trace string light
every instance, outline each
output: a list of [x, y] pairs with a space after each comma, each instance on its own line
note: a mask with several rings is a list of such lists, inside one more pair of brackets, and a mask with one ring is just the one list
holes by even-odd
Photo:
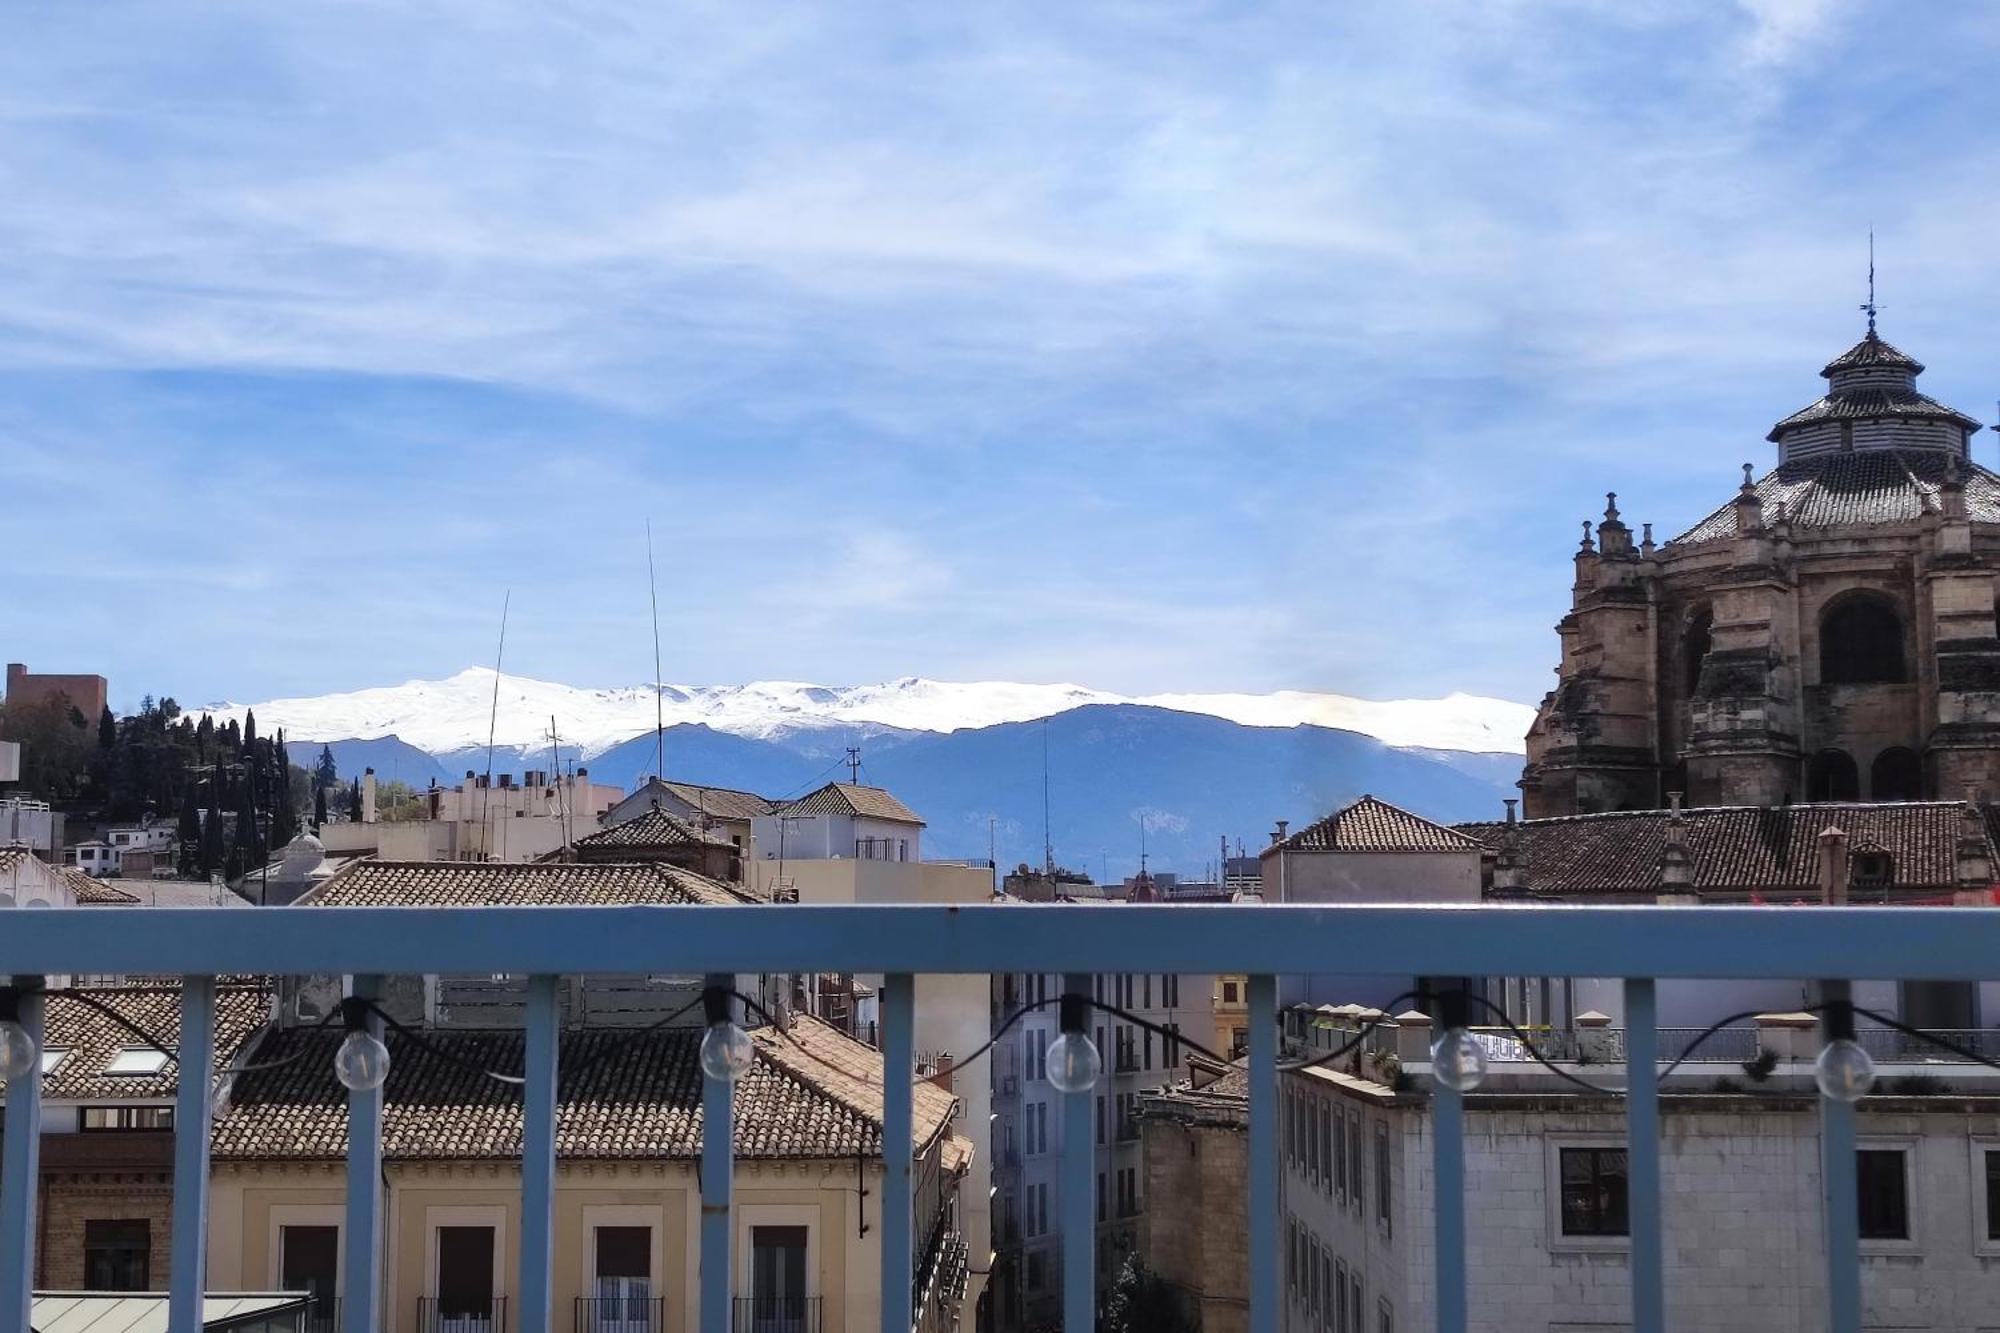
[[1472, 1092], [1483, 1082], [1487, 1071], [1487, 1062], [1483, 1047], [1469, 1031], [1462, 1027], [1447, 1028], [1431, 1047], [1432, 1077], [1441, 1086], [1461, 1094]]
[[390, 1055], [386, 1045], [367, 1028], [367, 1018], [373, 1007], [365, 1000], [351, 997], [342, 1001], [341, 1012], [347, 1033], [334, 1058], [335, 1076], [342, 1085], [353, 1092], [369, 1092], [383, 1087], [389, 1073]]
[[1846, 1104], [1856, 1103], [1869, 1092], [1874, 1083], [1875, 1071], [1872, 1059], [1856, 1040], [1855, 1009], [1849, 1000], [1826, 1001], [1823, 1012], [1823, 1024], [1829, 1039], [1815, 1060], [1814, 1079], [1822, 1095], [1830, 1100]]
[[9, 986], [0, 989], [0, 1077], [10, 1082], [27, 1076], [38, 1067], [39, 1054], [35, 1038], [19, 1020], [20, 987]]
[[704, 990], [703, 1001], [708, 1027], [700, 1045], [699, 1062], [706, 1077], [733, 1084], [747, 1072], [754, 1061], [756, 1047], [748, 1034], [732, 1017], [729, 1006], [732, 992], [722, 987], [711, 987]]
[[1091, 1002], [1085, 995], [1065, 994], [1062, 998], [1059, 1018], [1060, 1034], [1048, 1049], [1048, 1081], [1059, 1093], [1070, 1094], [1088, 1093], [1096, 1086], [1102, 1070], [1101, 1054], [1087, 1033], [1087, 1015]]

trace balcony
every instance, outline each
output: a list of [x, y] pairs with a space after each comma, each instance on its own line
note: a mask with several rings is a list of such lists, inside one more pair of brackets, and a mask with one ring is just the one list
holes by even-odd
[[449, 1298], [427, 1297], [418, 1300], [418, 1333], [508, 1333], [506, 1297], [490, 1296], [482, 1298]]
[[666, 1327], [665, 1299], [661, 1297], [615, 1297], [578, 1298], [575, 1303], [574, 1333], [658, 1333]]
[[[357, 995], [376, 995], [390, 976], [519, 974], [527, 977], [520, 1222], [511, 1298], [471, 1312], [424, 1306], [426, 1333], [543, 1333], [554, 1324], [555, 1081], [560, 977], [602, 974], [709, 974], [723, 988], [739, 973], [881, 972], [881, 1037], [890, 1068], [915, 1068], [915, 976], [930, 973], [1062, 972], [1069, 992], [1088, 996], [1092, 976], [1113, 971], [1245, 974], [1249, 1040], [1249, 1327], [1276, 1330], [1281, 1302], [1276, 976], [1324, 971], [1332, 949], [1382, 975], [1626, 977], [1620, 1087], [1627, 1149], [1631, 1326], [1637, 1333], [1663, 1333], [1659, 1077], [1662, 1043], [1653, 978], [1776, 980], [1821, 977], [1820, 993], [1838, 1004], [1852, 978], [1958, 981], [2000, 980], [2000, 909], [1855, 908], [1776, 912], [1734, 908], [1570, 907], [1009, 906], [687, 906], [576, 908], [336, 908], [226, 912], [64, 909], [11, 913], [0, 936], [0, 977], [126, 972], [183, 976], [180, 1066], [209, 1069], [218, 975], [350, 975]], [[766, 1304], [736, 1297], [731, 1138], [703, 1136], [698, 1326], [752, 1333], [813, 1333], [821, 1326], [818, 1300]], [[354, 1091], [347, 1099], [343, 1333], [369, 1333], [401, 1323], [363, 1294], [383, 1290], [382, 1093]], [[24, 1324], [37, 1218], [41, 1080], [10, 1081], [0, 1151], [0, 1327]], [[1817, 1106], [1824, 1147], [1824, 1326], [1836, 1333], [1860, 1329], [1860, 1239], [1854, 1103], [1821, 1097]], [[210, 1088], [206, 1077], [179, 1080], [170, 1276], [176, 1333], [198, 1329], [209, 1171]], [[1435, 1327], [1459, 1333], [1468, 1325], [1463, 1095], [1431, 1083]], [[1094, 1097], [1085, 1091], [1062, 1098], [1061, 1296], [1070, 1328], [1090, 1329], [1095, 1311]], [[881, 1212], [880, 1326], [887, 1333], [913, 1328], [912, 1083], [896, 1079], [884, 1094], [885, 1197], [906, 1202]], [[39, 1038], [43, 1000], [20, 986], [1, 993], [30, 1037]], [[704, 1115], [711, 1124], [732, 1119], [733, 1084], [704, 1081]]]
[[745, 1297], [734, 1300], [732, 1333], [821, 1333], [821, 1297]]

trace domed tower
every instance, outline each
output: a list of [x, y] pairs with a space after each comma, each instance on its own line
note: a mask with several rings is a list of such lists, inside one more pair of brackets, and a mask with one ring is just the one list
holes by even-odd
[[1636, 547], [1612, 496], [1603, 521], [1586, 527], [1577, 557], [1572, 610], [1557, 627], [1563, 644], [1557, 687], [1543, 702], [1528, 737], [1522, 790], [1530, 817], [1664, 806], [1669, 792], [1684, 791], [1692, 805], [1775, 805], [1800, 800], [1902, 800], [2000, 790], [2000, 647], [1995, 618], [1996, 572], [2000, 572], [2000, 477], [1971, 462], [1971, 440], [1981, 423], [1917, 391], [1923, 365], [1878, 337], [1872, 316], [1865, 338], [1824, 367], [1826, 394], [1771, 429], [1778, 466], [1759, 479], [1747, 463], [1736, 497], [1657, 549], [1648, 526]]

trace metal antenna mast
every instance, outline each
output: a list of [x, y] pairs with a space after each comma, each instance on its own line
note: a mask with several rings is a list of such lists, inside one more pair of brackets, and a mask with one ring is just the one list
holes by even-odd
[[1042, 718], [1043, 783], [1045, 875], [1053, 885], [1054, 869], [1050, 814], [1050, 780], [1048, 718]]
[[656, 717], [656, 776], [664, 782], [663, 752], [664, 746], [663, 690], [656, 576], [650, 529], [650, 517], [646, 521], [646, 536], [649, 577], [649, 594], [651, 601], [655, 673]]
[[491, 835], [490, 818], [491, 786], [497, 727], [497, 708], [500, 689], [506, 627], [511, 601], [511, 588], [503, 595], [503, 610], [495, 663], [495, 678], [489, 717], [489, 738], [484, 787], [482, 793], [482, 842], [486, 844], [481, 850], [485, 859], [492, 860], [490, 842]]
[[1875, 256], [1874, 233], [1871, 225], [1869, 233], [1868, 300], [1859, 309], [1868, 316], [1868, 331], [1872, 336], [1875, 332], [1878, 309], [1876, 301], [1875, 280]]

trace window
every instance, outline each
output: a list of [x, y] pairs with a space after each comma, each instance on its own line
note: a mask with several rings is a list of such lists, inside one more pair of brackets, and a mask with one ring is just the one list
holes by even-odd
[[439, 1320], [451, 1326], [455, 1333], [488, 1333], [496, 1319], [495, 1261], [496, 1231], [492, 1226], [470, 1225], [443, 1225], [435, 1229], [436, 1263], [436, 1310]]
[[1923, 797], [1923, 764], [1915, 752], [1905, 747], [1891, 747], [1878, 754], [1871, 766], [1870, 799], [1876, 801], [1912, 801]]
[[1047, 1288], [1047, 1255], [1040, 1251], [1032, 1251], [1027, 1258], [1027, 1287], [1030, 1292], [1039, 1292]]
[[1344, 1202], [1348, 1192], [1348, 1171], [1346, 1159], [1346, 1139], [1345, 1120], [1337, 1107], [1330, 1118], [1333, 1138], [1332, 1153], [1332, 1162], [1334, 1170], [1336, 1197]]
[[1855, 849], [1850, 864], [1850, 890], [1858, 894], [1887, 894], [1894, 883], [1894, 858], [1885, 850], [1872, 845]]
[[1985, 1220], [1985, 1236], [1988, 1241], [2000, 1241], [2000, 1151], [1986, 1150], [1981, 1153], [1984, 1170], [1984, 1190], [1986, 1207]]
[[1100, 1094], [1095, 1099], [1095, 1138], [1098, 1145], [1104, 1145], [1106, 1141], [1106, 1098]]
[[1351, 1274], [1350, 1283], [1350, 1307], [1351, 1323], [1354, 1333], [1366, 1333], [1364, 1318], [1364, 1285], [1361, 1273], [1357, 1271]]
[[1316, 1182], [1320, 1173], [1321, 1159], [1319, 1149], [1319, 1133], [1321, 1117], [1321, 1109], [1317, 1100], [1309, 1100], [1306, 1105], [1306, 1152], [1307, 1174]]
[[1860, 1149], [1857, 1153], [1860, 1237], [1865, 1240], [1909, 1240], [1910, 1236], [1905, 1151], [1898, 1149]]
[[1234, 1004], [1238, 1002], [1238, 984], [1233, 981], [1225, 981], [1223, 985], [1223, 997], [1225, 1003]]
[[1101, 1224], [1107, 1220], [1107, 1200], [1106, 1175], [1101, 1171], [1096, 1174], [1096, 1221]]
[[1336, 1319], [1336, 1333], [1349, 1333], [1348, 1306], [1348, 1277], [1345, 1262], [1336, 1262], [1335, 1269], [1333, 1308]]
[[1385, 1227], [1391, 1226], [1391, 1195], [1390, 1148], [1387, 1124], [1378, 1121], [1375, 1128], [1377, 1221]]
[[1394, 1322], [1391, 1308], [1385, 1300], [1378, 1308], [1379, 1320], [1378, 1325], [1379, 1333], [1394, 1333]]
[[1321, 1275], [1325, 1302], [1319, 1326], [1322, 1331], [1331, 1330], [1337, 1321], [1341, 1307], [1335, 1286], [1335, 1268], [1331, 1247], [1322, 1251], [1321, 1262], [1322, 1271]]
[[1322, 1255], [1316, 1238], [1309, 1240], [1306, 1271], [1307, 1281], [1306, 1306], [1312, 1316], [1316, 1321], [1321, 1311], [1320, 1262]]
[[1703, 663], [1711, 648], [1713, 622], [1713, 613], [1710, 607], [1702, 605], [1689, 612], [1682, 639], [1683, 681], [1685, 695], [1692, 698], [1698, 690]]
[[1807, 798], [1811, 801], [1852, 801], [1859, 799], [1859, 780], [1857, 766], [1851, 756], [1837, 749], [1828, 749], [1815, 754], [1810, 762], [1807, 777]]
[[1152, 974], [1142, 974], [1142, 1009], [1152, 1009], [1153, 978]]
[[84, 1255], [85, 1285], [89, 1290], [111, 1292], [146, 1291], [150, 1289], [149, 1270], [151, 1244], [150, 1225], [146, 1219], [90, 1219], [85, 1222]]
[[1560, 1151], [1561, 1230], [1564, 1236], [1628, 1236], [1627, 1183], [1627, 1154], [1624, 1148], [1564, 1147]]
[[44, 1078], [56, 1072], [71, 1052], [72, 1048], [60, 1046], [44, 1046], [41, 1054], [40, 1071]]
[[595, 1226], [593, 1236], [592, 1324], [597, 1333], [640, 1333], [651, 1326], [653, 1290], [652, 1269], [652, 1228], [642, 1225]]
[[311, 1328], [331, 1327], [335, 1317], [339, 1252], [339, 1227], [332, 1225], [281, 1226], [279, 1240], [280, 1287], [286, 1291], [308, 1293], [314, 1300], [308, 1319]]
[[807, 1315], [807, 1258], [808, 1228], [801, 1226], [752, 1226], [751, 1235], [752, 1325], [759, 1328], [783, 1328], [802, 1327]]
[[146, 1075], [157, 1074], [164, 1069], [169, 1057], [166, 1052], [147, 1046], [128, 1046], [120, 1047], [118, 1054], [106, 1065], [104, 1073], [108, 1075]]
[[1896, 609], [1887, 599], [1861, 592], [1836, 599], [1822, 618], [1820, 629], [1820, 683], [1827, 685], [1898, 683], [1906, 680], [1902, 623]]
[[1163, 1007], [1170, 1009], [1178, 1008], [1180, 1004], [1179, 995], [1179, 976], [1175, 974], [1165, 974], [1162, 979], [1163, 989]]
[[172, 1130], [174, 1121], [174, 1108], [170, 1106], [88, 1106], [81, 1109], [80, 1128], [86, 1131]]
[[1363, 1206], [1364, 1191], [1363, 1176], [1363, 1156], [1364, 1146], [1361, 1128], [1361, 1122], [1358, 1110], [1351, 1110], [1348, 1119], [1348, 1146], [1349, 1198], [1358, 1213]]
[[1340, 1109], [1336, 1106], [1328, 1105], [1320, 1118], [1320, 1157], [1322, 1164], [1321, 1179], [1323, 1187], [1330, 1196], [1333, 1192], [1333, 1180], [1337, 1161], [1333, 1138], [1334, 1128], [1340, 1119]]

